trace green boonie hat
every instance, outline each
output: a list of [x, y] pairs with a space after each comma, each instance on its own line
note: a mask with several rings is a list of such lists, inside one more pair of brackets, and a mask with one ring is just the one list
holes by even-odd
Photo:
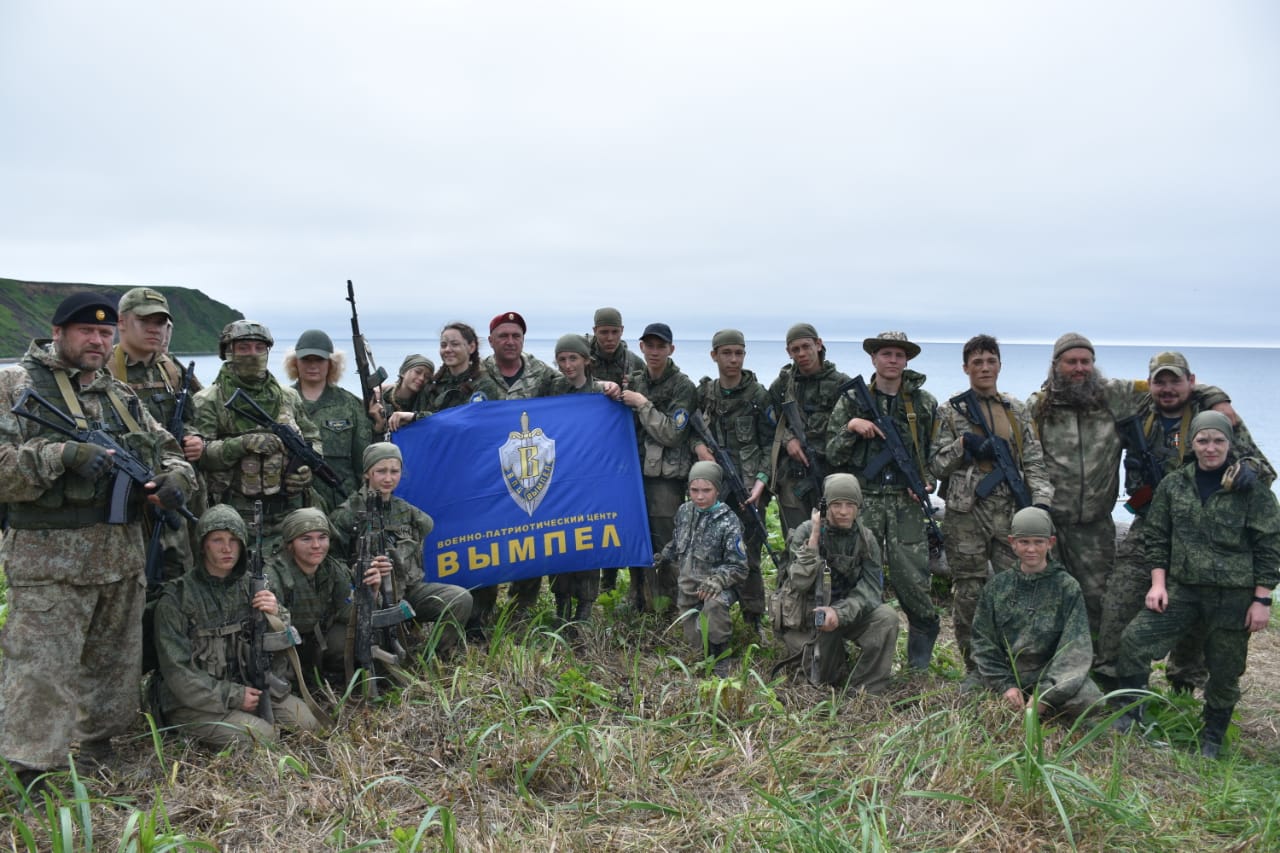
[[389, 442], [378, 442], [369, 445], [365, 450], [362, 457], [363, 471], [367, 472], [372, 467], [379, 462], [388, 459], [395, 459], [403, 463], [402, 454], [398, 446]]
[[1069, 332], [1058, 338], [1054, 345], [1053, 354], [1053, 359], [1056, 361], [1062, 354], [1071, 349], [1078, 348], [1084, 348], [1095, 354], [1094, 346], [1089, 339], [1079, 333]]
[[118, 306], [119, 314], [130, 313], [140, 317], [149, 316], [160, 313], [172, 319], [172, 315], [166, 297], [160, 292], [150, 288], [141, 287], [131, 289], [121, 296]]
[[1234, 443], [1234, 432], [1229, 418], [1222, 413], [1212, 410], [1208, 410], [1199, 413], [1192, 420], [1189, 428], [1192, 439], [1200, 432], [1207, 429], [1212, 429], [1223, 433], [1230, 442]]
[[920, 346], [910, 341], [906, 333], [899, 331], [885, 331], [874, 337], [864, 339], [863, 348], [866, 353], [873, 355], [881, 349], [887, 347], [898, 347], [905, 351], [907, 359], [911, 360], [920, 354], [921, 350]]
[[284, 542], [289, 542], [308, 532], [322, 531], [328, 534], [333, 531], [323, 511], [313, 506], [296, 510], [288, 514], [283, 520], [281, 526], [282, 538]]
[[1190, 373], [1189, 365], [1186, 358], [1182, 353], [1174, 351], [1166, 351], [1153, 356], [1149, 363], [1149, 378], [1153, 379], [1161, 372], [1171, 372], [1181, 378], [1187, 377]]
[[590, 358], [590, 351], [585, 337], [578, 334], [570, 333], [561, 336], [557, 341], [555, 348], [555, 356], [563, 352], [569, 352], [576, 353], [586, 358]]
[[595, 311], [593, 319], [593, 327], [609, 326], [614, 327], [623, 327], [623, 323], [621, 313], [617, 309], [610, 307], [602, 307]]
[[816, 340], [821, 339], [816, 329], [811, 323], [797, 323], [790, 327], [786, 334], [786, 344], [788, 345], [798, 339], [809, 338]]
[[435, 367], [432, 361], [424, 355], [420, 354], [409, 354], [403, 361], [398, 370], [398, 376], [402, 377], [415, 367], [422, 366], [426, 367], [428, 373], [435, 373]]
[[863, 493], [855, 475], [847, 473], [834, 473], [826, 477], [824, 481], [823, 495], [828, 502], [839, 501], [849, 501], [860, 507], [863, 502]]
[[1028, 507], [1015, 512], [1011, 522], [1011, 536], [1018, 538], [1040, 537], [1047, 538], [1054, 535], [1054, 527], [1049, 513], [1039, 507]]
[[309, 356], [317, 356], [328, 359], [332, 357], [334, 350], [334, 346], [330, 337], [321, 330], [311, 329], [303, 332], [300, 336], [295, 347], [295, 354], [297, 358], [303, 358]]
[[713, 335], [712, 342], [713, 351], [723, 346], [735, 345], [746, 347], [745, 337], [742, 332], [736, 329], [725, 329], [717, 332]]
[[226, 530], [231, 532], [240, 542], [243, 547], [247, 546], [248, 537], [246, 524], [243, 519], [233, 507], [225, 504], [217, 504], [206, 510], [201, 516], [198, 522], [196, 532], [198, 540], [203, 540], [209, 533], [219, 530]]
[[688, 481], [691, 485], [695, 480], [705, 480], [711, 483], [718, 492], [722, 490], [723, 480], [723, 471], [717, 463], [710, 461], [698, 461], [691, 466]]

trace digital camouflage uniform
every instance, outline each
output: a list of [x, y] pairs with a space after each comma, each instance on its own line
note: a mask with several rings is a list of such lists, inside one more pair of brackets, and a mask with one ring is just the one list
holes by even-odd
[[[689, 416], [696, 406], [696, 387], [673, 361], [669, 359], [663, 372], [656, 380], [650, 377], [647, 369], [636, 371], [628, 378], [629, 389], [644, 395], [648, 402], [634, 410], [646, 505], [654, 553], [659, 552], [672, 538], [675, 532], [675, 516], [685, 497], [688, 473], [692, 462], [687, 425]], [[664, 597], [676, 604], [677, 578], [675, 571], [667, 567], [657, 567], [650, 589], [646, 590], [646, 569], [631, 568], [631, 593], [639, 609], [646, 609], [655, 598]]]
[[[1126, 505], [1135, 514], [1130, 527], [1117, 549], [1116, 564], [1103, 597], [1099, 635], [1097, 639], [1097, 671], [1105, 677], [1113, 677], [1123, 629], [1142, 609], [1151, 580], [1150, 567], [1145, 563], [1143, 534], [1150, 497], [1156, 484], [1146, 483], [1136, 456], [1136, 448], [1125, 447], [1125, 490], [1132, 497]], [[1184, 447], [1181, 438], [1195, 415], [1229, 399], [1222, 390], [1213, 386], [1196, 385], [1181, 416], [1168, 419], [1156, 411], [1149, 395], [1145, 395], [1138, 416], [1147, 446], [1162, 465], [1165, 475], [1171, 474], [1193, 459], [1189, 441]], [[1202, 686], [1207, 676], [1203, 658], [1203, 636], [1193, 631], [1181, 640], [1170, 655], [1167, 672], [1170, 681], [1178, 684]], [[1275, 480], [1275, 471], [1257, 446], [1244, 423], [1234, 425], [1233, 452], [1257, 461], [1260, 481], [1268, 487]]]
[[372, 441], [372, 425], [361, 398], [335, 385], [327, 385], [319, 398], [312, 402], [301, 395], [300, 383], [295, 383], [293, 389], [299, 393], [304, 414], [318, 428], [325, 460], [343, 482], [340, 489], [333, 488], [318, 478], [313, 479], [312, 487], [326, 510], [334, 509], [359, 488], [362, 480], [362, 457], [365, 449]]
[[[829, 421], [827, 451], [832, 470], [856, 474], [865, 499], [858, 520], [870, 530], [882, 549], [888, 569], [888, 581], [908, 619], [911, 630], [923, 637], [936, 638], [940, 622], [932, 598], [926, 523], [920, 505], [910, 497], [901, 474], [893, 464], [885, 465], [873, 483], [867, 480], [862, 471], [884, 449], [885, 441], [877, 437], [868, 441], [846, 429], [852, 418], [874, 419], [877, 415], [863, 410], [851, 393], [845, 395], [836, 403]], [[898, 395], [878, 393], [874, 375], [869, 387], [882, 415], [889, 415], [898, 426], [901, 437], [921, 471], [921, 477], [927, 484], [933, 481], [925, 465], [930, 455], [937, 406], [935, 398], [923, 388], [925, 375], [906, 368]]]
[[435, 378], [428, 382], [416, 398], [413, 407], [420, 414], [442, 411], [465, 403], [504, 399], [503, 389], [481, 370], [477, 369], [474, 376], [470, 371], [456, 375], [443, 368]]
[[[743, 369], [739, 385], [725, 390], [719, 381], [704, 377], [698, 388], [699, 409], [714, 439], [730, 458], [748, 492], [758, 479], [768, 485], [771, 465], [769, 456], [776, 425], [772, 419], [769, 396], [752, 371]], [[746, 580], [738, 587], [742, 612], [749, 620], [758, 622], [766, 608], [764, 580], [761, 571], [761, 550], [767, 542], [750, 517], [750, 512], [735, 506], [734, 510], [742, 524], [746, 549], [748, 573]], [[762, 520], [768, 507], [769, 493], [766, 489], [757, 505]], [[695, 432], [690, 437], [695, 458], [698, 447], [705, 444]]]
[[[881, 552], [873, 534], [861, 522], [860, 516], [848, 530], [827, 525], [821, 530], [818, 550], [808, 545], [813, 529], [811, 519], [801, 523], [791, 535], [789, 546], [792, 559], [779, 584], [786, 582], [791, 589], [811, 596], [797, 616], [812, 625], [812, 607], [829, 605], [838, 615], [839, 625], [835, 631], [817, 631], [818, 676], [821, 683], [838, 686], [847, 683], [850, 689], [863, 689], [871, 693], [882, 692], [889, 685], [899, 629], [899, 620], [895, 611], [883, 603]], [[850, 673], [846, 640], [855, 642], [860, 651], [856, 664]], [[822, 579], [822, 601], [817, 600], [813, 590]], [[824, 578], [824, 565], [829, 571], [829, 578]]]
[[1077, 717], [1103, 696], [1089, 677], [1093, 651], [1084, 600], [1078, 583], [1052, 559], [1044, 570], [1030, 574], [1017, 568], [997, 574], [982, 590], [972, 624], [971, 658], [983, 685], [999, 695], [1016, 686], [1028, 697], [1038, 692], [1038, 699], [1056, 712]]
[[225, 503], [244, 516], [251, 516], [255, 500], [263, 501], [264, 553], [269, 556], [279, 549], [280, 541], [280, 523], [289, 512], [315, 503], [312, 488], [290, 495], [284, 480], [289, 461], [284, 453], [261, 454], [244, 451], [241, 442], [243, 435], [267, 432], [252, 421], [232, 414], [224, 404], [238, 388], [250, 396], [276, 421], [294, 427], [317, 453], [322, 452], [320, 432], [306, 414], [301, 396], [292, 387], [282, 386], [269, 371], [263, 379], [251, 382], [238, 377], [225, 363], [213, 382], [196, 396], [194, 430], [208, 441], [199, 465], [207, 480], [209, 505]]
[[[682, 615], [692, 609], [701, 612], [698, 618], [684, 616], [682, 623], [685, 641], [696, 650], [704, 650], [702, 622], [706, 627], [707, 653], [718, 654], [724, 650], [732, 634], [730, 609], [738, 597], [738, 590], [747, 573], [741, 525], [735, 513], [719, 500], [706, 510], [700, 510], [690, 501], [681, 505], [676, 514], [673, 537], [664, 547], [655, 562], [676, 568], [678, 589], [676, 604]], [[714, 592], [705, 601], [698, 598], [699, 588]]]
[[638, 355], [628, 350], [625, 340], [621, 341], [612, 355], [607, 355], [600, 350], [594, 337], [588, 336], [588, 344], [590, 352], [591, 374], [598, 381], [610, 381], [622, 385], [632, 373], [646, 369], [644, 360]]
[[[102, 741], [129, 728], [138, 709], [144, 587], [145, 540], [142, 523], [106, 524], [113, 473], [89, 481], [67, 469], [62, 460], [64, 437], [9, 411], [24, 391], [31, 387], [58, 409], [71, 413], [54, 376], [66, 376], [86, 419], [97, 422], [156, 472], [179, 472], [186, 492], [194, 491], [195, 479], [172, 437], [145, 411], [129, 387], [100, 369], [87, 387], [80, 388], [79, 370], [63, 363], [48, 340], [36, 340], [17, 365], [0, 371], [0, 503], [7, 504], [9, 521], [2, 550], [8, 593], [8, 617], [0, 638], [4, 659], [0, 706], [6, 709], [0, 732], [0, 757], [33, 770], [65, 766], [71, 741]], [[130, 432], [107, 397], [115, 395], [142, 431]], [[141, 490], [135, 490], [130, 516], [141, 518]]]
[[338, 672], [343, 671], [347, 615], [350, 609], [351, 580], [348, 568], [332, 555], [326, 557], [314, 574], [308, 576], [298, 566], [289, 551], [283, 549], [266, 564], [268, 584], [282, 606], [288, 610], [293, 627], [298, 631], [301, 641], [297, 651], [303, 672], [309, 675], [316, 670]]
[[251, 606], [252, 580], [249, 574], [245, 524], [236, 512], [224, 505], [212, 507], [202, 515], [196, 530], [200, 539], [216, 530], [230, 530], [241, 543], [240, 560], [227, 578], [216, 578], [206, 570], [203, 553], [197, 559], [197, 568], [166, 585], [155, 612], [157, 654], [161, 678], [158, 693], [164, 723], [217, 748], [277, 738], [280, 728], [316, 731], [321, 725], [303, 701], [289, 692], [289, 661], [284, 653], [297, 639], [289, 627], [289, 612], [280, 604], [263, 644], [273, 655], [268, 694], [276, 722], [273, 726], [255, 713], [241, 710], [248, 678], [244, 668], [251, 646], [250, 628], [256, 612]]
[[1246, 667], [1249, 638], [1244, 622], [1257, 586], [1274, 589], [1280, 579], [1280, 507], [1273, 492], [1259, 482], [1240, 492], [1218, 488], [1202, 504], [1196, 481], [1197, 465], [1194, 461], [1162, 479], [1146, 516], [1143, 536], [1147, 566], [1166, 569], [1167, 605], [1163, 614], [1144, 608], [1123, 632], [1116, 674], [1124, 687], [1144, 685], [1152, 661], [1169, 653], [1179, 639], [1201, 622], [1204, 628], [1204, 653], [1209, 675], [1204, 691], [1206, 721], [1219, 718], [1218, 743], [1240, 695], [1239, 680]]
[[1116, 535], [1112, 516], [1119, 490], [1119, 474], [1122, 445], [1115, 423], [1135, 413], [1148, 386], [1146, 380], [1103, 380], [1103, 401], [1083, 410], [1046, 397], [1047, 384], [1028, 398], [1027, 405], [1040, 442], [1054, 495], [1051, 514], [1057, 538], [1056, 555], [1068, 573], [1079, 582], [1085, 598], [1091, 634], [1096, 636], [1100, 627], [1102, 597], [1115, 563]]
[[827, 459], [828, 426], [832, 412], [839, 398], [838, 388], [851, 378], [824, 358], [818, 371], [811, 375], [798, 374], [794, 364], [785, 365], [768, 390], [776, 425], [774, 439], [770, 449], [772, 467], [771, 488], [778, 500], [779, 516], [787, 536], [802, 522], [808, 520], [822, 495], [804, 468], [787, 454], [786, 445], [795, 435], [783, 415], [783, 403], [795, 400], [804, 420], [805, 437], [816, 456], [821, 478], [832, 471]]
[[[945, 549], [952, 576], [953, 611], [956, 640], [968, 669], [973, 670], [969, 639], [977, 602], [987, 581], [988, 562], [996, 574], [1018, 567], [1019, 562], [1008, 542], [1012, 517], [1018, 508], [1007, 483], [1002, 480], [986, 498], [977, 497], [976, 488], [995, 467], [993, 460], [973, 460], [964, 449], [963, 436], [968, 433], [983, 434], [958, 407], [965, 405], [954, 399], [938, 408], [937, 431], [932, 442], [931, 473], [944, 483], [946, 500]], [[1034, 506], [1050, 507], [1054, 493], [1044, 463], [1042, 451], [1025, 406], [1011, 395], [1000, 393], [993, 397], [980, 397], [984, 418], [1000, 438], [1005, 439]]]
[[[394, 495], [384, 504], [384, 528], [388, 549], [387, 556], [392, 560], [397, 594], [411, 604], [419, 622], [443, 622], [440, 646], [452, 645], [459, 638], [459, 631], [472, 614], [473, 595], [461, 586], [424, 581], [423, 545], [434, 527], [434, 522], [428, 514]], [[372, 512], [372, 496], [367, 486], [352, 494], [344, 504], [329, 515], [336, 548], [348, 562], [358, 544], [357, 517], [362, 512]]]

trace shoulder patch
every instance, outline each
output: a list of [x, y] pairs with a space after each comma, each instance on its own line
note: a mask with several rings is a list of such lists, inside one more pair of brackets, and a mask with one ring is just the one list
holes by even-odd
[[488, 396], [482, 391], [476, 391], [469, 398], [468, 402], [482, 402], [488, 400]]
[[774, 405], [770, 404], [765, 410], [765, 416], [770, 425], [776, 427], [778, 423], [776, 411]]
[[734, 553], [743, 560], [745, 560], [747, 556], [742, 537], [740, 534], [735, 534], [731, 547]]
[[677, 430], [683, 430], [687, 426], [689, 419], [689, 413], [684, 408], [680, 408], [673, 411], [672, 418]]

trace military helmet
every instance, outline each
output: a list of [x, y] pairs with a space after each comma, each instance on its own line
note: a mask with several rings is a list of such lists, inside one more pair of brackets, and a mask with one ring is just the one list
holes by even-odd
[[274, 341], [269, 329], [265, 325], [246, 320], [236, 320], [226, 325], [222, 330], [219, 340], [219, 357], [225, 361], [227, 351], [232, 343], [237, 340], [257, 340], [265, 342], [270, 347], [274, 345]]

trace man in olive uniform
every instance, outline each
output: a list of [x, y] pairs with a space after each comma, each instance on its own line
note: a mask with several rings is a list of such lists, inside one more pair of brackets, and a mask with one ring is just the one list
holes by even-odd
[[[751, 507], [755, 508], [763, 520], [768, 504], [769, 453], [776, 424], [770, 419], [770, 403], [767, 390], [758, 382], [754, 373], [743, 368], [746, 351], [745, 336], [737, 329], [724, 329], [713, 335], [711, 357], [718, 367], [718, 377], [714, 380], [704, 376], [698, 387], [698, 405], [703, 418], [715, 441], [728, 456], [745, 487], [750, 490], [745, 506], [731, 506], [741, 521], [744, 532], [748, 570], [747, 578], [739, 587], [739, 600], [745, 620], [759, 632], [765, 610], [765, 589], [760, 567], [762, 547], [766, 544], [764, 534], [751, 517]], [[715, 461], [713, 453], [696, 433], [691, 435], [693, 451], [699, 461]]]
[[[4, 567], [8, 591], [8, 618], [0, 637], [4, 655], [2, 694], [6, 717], [0, 729], [0, 752], [27, 785], [47, 769], [65, 767], [71, 741], [80, 741], [81, 767], [111, 758], [110, 738], [131, 726], [138, 704], [144, 598], [143, 495], [166, 509], [178, 509], [195, 486], [194, 474], [177, 445], [140, 403], [127, 384], [114, 380], [106, 369], [116, 329], [116, 306], [95, 292], [81, 292], [63, 299], [52, 319], [52, 340], [35, 340], [19, 363], [0, 372], [0, 502], [9, 505]], [[110, 515], [115, 466], [111, 453], [97, 445], [72, 439], [10, 411], [29, 390], [83, 427], [99, 427], [156, 473], [149, 488], [133, 490], [123, 521]], [[61, 419], [28, 398], [26, 410], [54, 423]]]
[[[1008, 482], [1002, 479], [986, 497], [977, 494], [978, 487], [996, 468], [992, 439], [1004, 442], [1032, 503], [1047, 511], [1054, 497], [1038, 440], [1023, 402], [996, 389], [1002, 361], [997, 340], [989, 335], [978, 335], [966, 342], [962, 352], [964, 373], [969, 377], [971, 395], [959, 394], [938, 409], [937, 433], [932, 442], [931, 473], [946, 484], [946, 525], [945, 548], [952, 575], [953, 611], [956, 640], [968, 671], [974, 670], [970, 647], [970, 632], [978, 600], [987, 581], [988, 564], [997, 573], [1016, 568], [1019, 563], [1010, 542], [1010, 524], [1018, 508]], [[966, 406], [974, 399], [981, 408], [980, 418], [994, 433], [994, 437], [975, 424]]]
[[318, 453], [322, 452], [319, 431], [305, 413], [302, 399], [295, 389], [281, 385], [267, 369], [268, 355], [274, 340], [267, 326], [247, 320], [237, 320], [225, 326], [220, 336], [219, 353], [224, 363], [215, 379], [197, 395], [195, 428], [208, 442], [200, 463], [208, 484], [209, 504], [227, 503], [243, 515], [252, 514], [255, 501], [262, 500], [265, 557], [274, 554], [280, 543], [280, 522], [290, 511], [315, 504], [311, 469], [289, 458], [280, 439], [253, 421], [228, 410], [225, 405], [238, 389], [258, 404], [274, 422], [290, 425]]
[[343, 352], [336, 352], [331, 338], [324, 331], [312, 329], [302, 332], [292, 353], [286, 355], [284, 364], [286, 375], [295, 381], [293, 387], [302, 399], [303, 411], [320, 432], [325, 460], [341, 480], [341, 486], [334, 487], [318, 479], [313, 482], [313, 487], [327, 510], [337, 509], [349, 494], [360, 488], [362, 459], [365, 448], [372, 442], [372, 424], [361, 398], [337, 385], [346, 366]]
[[935, 482], [926, 467], [930, 455], [937, 406], [935, 398], [923, 388], [926, 376], [907, 367], [908, 362], [919, 354], [921, 348], [900, 331], [889, 331], [863, 341], [863, 348], [870, 356], [875, 371], [868, 385], [879, 412], [865, 411], [851, 392], [842, 396], [832, 411], [827, 443], [828, 455], [834, 469], [856, 474], [865, 496], [861, 519], [883, 548], [889, 575], [888, 581], [909, 621], [908, 666], [919, 671], [928, 668], [941, 623], [932, 600], [926, 522], [920, 506], [909, 492], [901, 473], [893, 463], [885, 466], [871, 483], [863, 473], [868, 463], [882, 452], [886, 441], [873, 419], [880, 415], [891, 418], [927, 486]]
[[[696, 388], [670, 357], [675, 350], [671, 328], [666, 323], [651, 323], [639, 339], [646, 369], [632, 373], [621, 399], [634, 411], [648, 517], [655, 554], [670, 541], [675, 531], [675, 515], [684, 498], [691, 457], [687, 425], [696, 404]], [[676, 572], [669, 566], [658, 566], [652, 579], [646, 579], [646, 569], [632, 567], [630, 573], [632, 602], [638, 611], [656, 609], [658, 597], [665, 597], [671, 606], [675, 606], [677, 587]]]

